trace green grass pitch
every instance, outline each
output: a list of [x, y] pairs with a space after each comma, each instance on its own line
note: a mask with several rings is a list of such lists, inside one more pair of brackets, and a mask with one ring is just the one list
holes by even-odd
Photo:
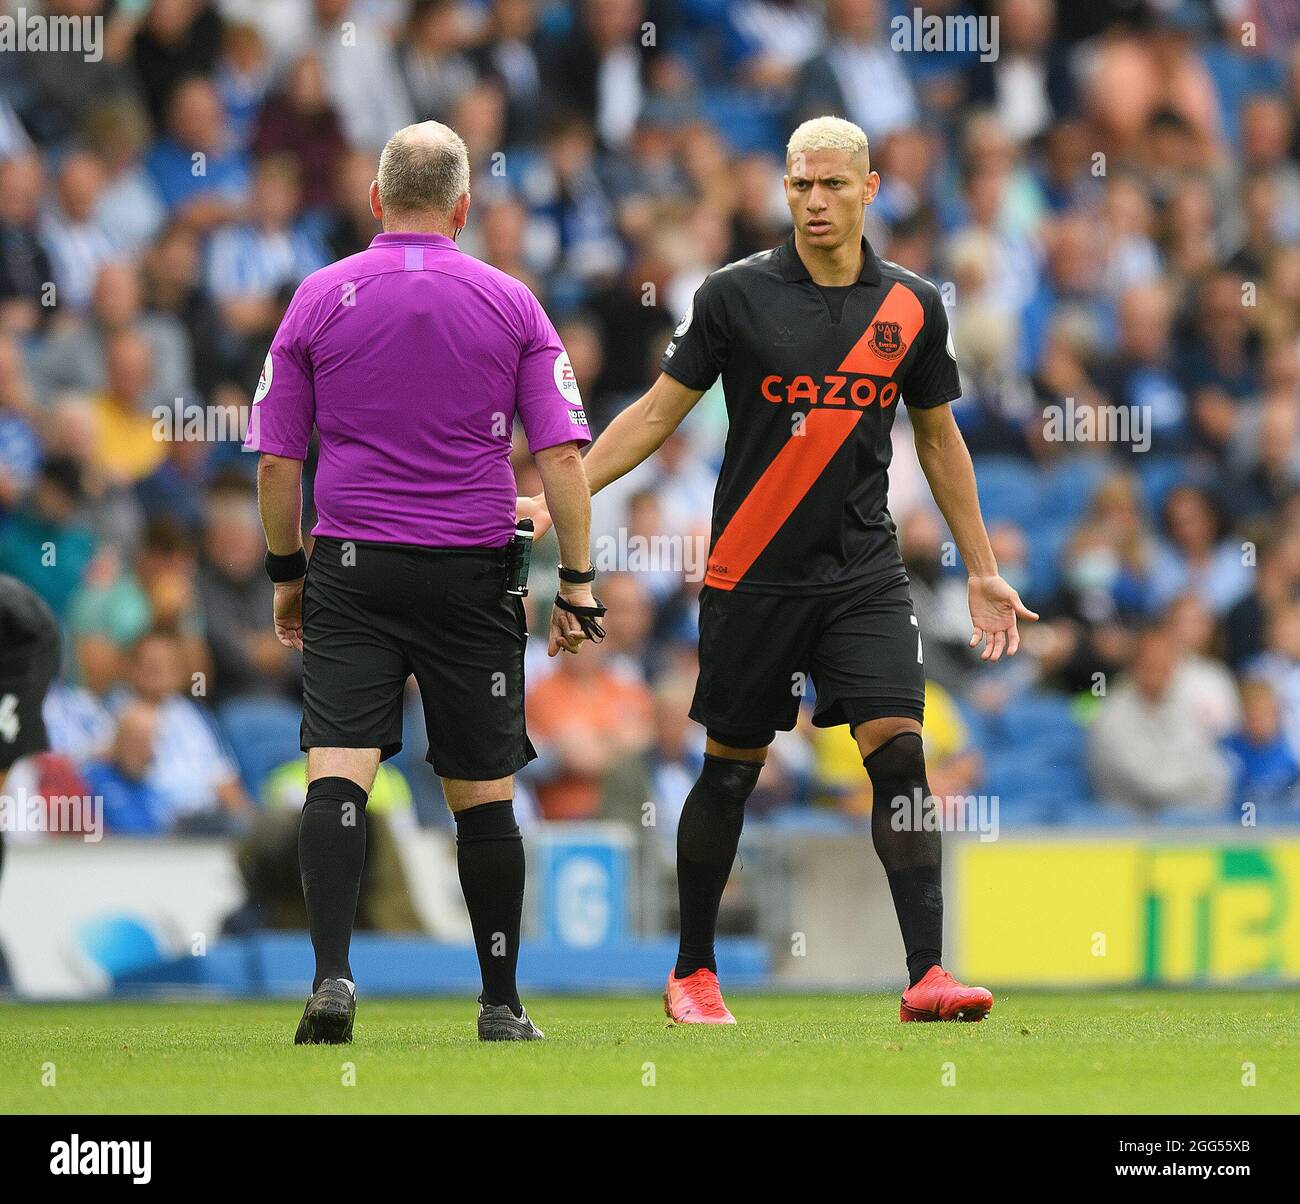
[[1159, 992], [1097, 994], [1006, 993], [984, 1024], [898, 1024], [896, 996], [731, 996], [737, 1028], [671, 1027], [653, 997], [529, 999], [530, 1012], [548, 1035], [545, 1044], [482, 1045], [475, 1040], [473, 1002], [444, 999], [362, 1000], [352, 1046], [296, 1048], [290, 1043], [301, 1005], [267, 1002], [0, 1005], [0, 1112], [822, 1112], [1300, 1112], [1300, 992]]

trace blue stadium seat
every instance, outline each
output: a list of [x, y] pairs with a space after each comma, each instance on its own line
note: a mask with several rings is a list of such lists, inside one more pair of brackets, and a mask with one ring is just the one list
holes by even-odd
[[751, 90], [728, 88], [707, 90], [703, 98], [703, 114], [736, 153], [744, 154], [755, 152], [780, 153], [784, 145], [781, 125], [783, 113], [780, 105]]
[[216, 710], [219, 724], [239, 767], [241, 777], [247, 790], [256, 799], [262, 783], [270, 772], [280, 765], [299, 756], [301, 751], [299, 741], [301, 710], [296, 704], [280, 699], [239, 699], [223, 704]]
[[1184, 461], [1175, 456], [1134, 456], [1144, 501], [1153, 519], [1157, 519], [1167, 494], [1176, 486], [1188, 481], [1188, 470]]
[[1077, 455], [1063, 460], [1043, 474], [1041, 492], [1041, 513], [1045, 519], [1078, 521], [1087, 511], [1099, 486], [1114, 470], [1113, 464], [1098, 455]]
[[1041, 488], [1038, 470], [1031, 464], [1020, 458], [997, 456], [980, 456], [976, 462], [975, 467], [980, 503], [986, 522], [1009, 521], [1025, 526], [1031, 523], [1041, 510], [1040, 492]]

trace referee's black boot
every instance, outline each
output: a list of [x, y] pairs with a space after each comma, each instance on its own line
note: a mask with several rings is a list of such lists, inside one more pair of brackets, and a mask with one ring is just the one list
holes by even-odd
[[341, 979], [325, 979], [309, 998], [294, 1039], [294, 1044], [351, 1044], [356, 1006], [355, 988]]
[[488, 1005], [480, 999], [480, 1010], [477, 1023], [479, 1041], [539, 1041], [544, 1039], [544, 1034], [531, 1020], [522, 1005], [520, 1017], [516, 1017], [508, 1005]]

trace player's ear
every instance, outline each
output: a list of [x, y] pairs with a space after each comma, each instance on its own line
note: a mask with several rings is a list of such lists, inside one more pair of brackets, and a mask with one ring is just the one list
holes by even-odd
[[878, 172], [871, 170], [867, 176], [864, 185], [863, 204], [867, 205], [871, 204], [874, 200], [879, 190], [881, 179]]
[[369, 196], [372, 215], [376, 220], [382, 222], [383, 218], [383, 212], [379, 194], [378, 181], [376, 180], [371, 183]]

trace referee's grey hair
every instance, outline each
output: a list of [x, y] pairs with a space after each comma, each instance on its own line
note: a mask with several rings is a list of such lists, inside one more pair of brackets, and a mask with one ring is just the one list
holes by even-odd
[[461, 196], [469, 190], [470, 174], [467, 148], [462, 138], [449, 127], [437, 122], [425, 122], [402, 128], [388, 140], [381, 153], [377, 177], [381, 204], [385, 210], [407, 214], [431, 212], [449, 214]]

